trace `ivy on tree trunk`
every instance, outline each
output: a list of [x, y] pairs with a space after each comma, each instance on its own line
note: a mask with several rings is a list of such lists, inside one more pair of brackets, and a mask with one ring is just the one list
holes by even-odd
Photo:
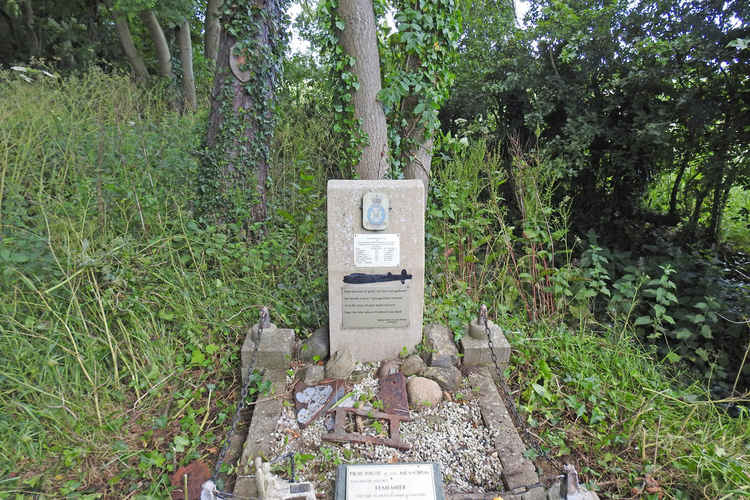
[[[224, 223], [241, 222], [248, 231], [254, 232], [253, 223], [261, 223], [266, 217], [267, 178], [270, 148], [274, 125], [275, 88], [280, 76], [282, 62], [287, 42], [286, 0], [270, 0], [250, 4], [235, 0], [224, 2], [221, 33], [214, 86], [211, 98], [211, 107], [199, 182], [200, 210], [209, 219]], [[231, 57], [236, 57], [236, 72], [231, 69], [230, 62]]]

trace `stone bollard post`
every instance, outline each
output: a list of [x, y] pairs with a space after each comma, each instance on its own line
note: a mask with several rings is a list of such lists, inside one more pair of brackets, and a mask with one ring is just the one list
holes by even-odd
[[254, 324], [250, 329], [241, 348], [241, 372], [243, 383], [247, 381], [248, 371], [255, 357], [257, 369], [272, 368], [284, 369], [288, 368], [288, 359], [293, 345], [294, 337], [294, 330], [278, 329], [270, 320], [269, 309], [264, 306], [260, 310], [258, 323]]
[[466, 333], [461, 340], [462, 360], [464, 366], [470, 366], [493, 365], [491, 350], [488, 339], [488, 329], [492, 344], [498, 364], [498, 368], [502, 368], [507, 365], [510, 354], [510, 346], [500, 327], [488, 319], [487, 307], [482, 303], [477, 318], [472, 320], [466, 328]]

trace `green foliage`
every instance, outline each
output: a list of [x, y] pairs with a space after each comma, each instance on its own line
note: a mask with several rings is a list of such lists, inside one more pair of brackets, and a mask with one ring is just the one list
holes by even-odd
[[[478, 302], [494, 284], [493, 280], [503, 278], [497, 275], [503, 263], [498, 253], [503, 251], [500, 240], [489, 228], [493, 220], [504, 217], [500, 203], [487, 202], [484, 197], [489, 185], [495, 187], [505, 182], [505, 177], [495, 157], [487, 153], [485, 145], [479, 142], [467, 148], [447, 135], [439, 143], [444, 154], [436, 161], [428, 201], [426, 224], [426, 295], [432, 299], [427, 302], [426, 316], [432, 320], [447, 323], [457, 337], [461, 336], [468, 321], [476, 314]], [[503, 300], [499, 296], [491, 305], [499, 304]]]
[[[448, 96], [456, 75], [451, 70], [456, 58], [456, 52], [462, 24], [461, 13], [455, 0], [440, 0], [432, 2], [416, 2], [412, 0], [380, 0], [378, 10], [384, 12], [390, 9], [395, 11], [396, 31], [392, 33], [384, 23], [380, 24], [380, 51], [383, 56], [384, 85], [378, 96], [385, 109], [389, 125], [389, 141], [392, 169], [391, 175], [396, 177], [406, 163], [410, 162], [416, 147], [426, 137], [432, 137], [439, 128], [438, 112]], [[415, 137], [414, 130], [423, 129], [422, 137]]]
[[[748, 7], [738, 2], [721, 6], [705, 1], [688, 3], [557, 0], [532, 3], [523, 28], [510, 28], [507, 9], [493, 9], [495, 2], [475, 2], [466, 17], [468, 29], [460, 50], [457, 89], [440, 117], [446, 129], [457, 131], [456, 119], [476, 120], [482, 117], [490, 127], [490, 144], [502, 146], [515, 136], [525, 145], [542, 139], [547, 155], [560, 175], [555, 198], [571, 197], [573, 223], [583, 232], [594, 227], [599, 233], [625, 231], [618, 219], [630, 217], [637, 209], [650, 181], [663, 172], [679, 174], [678, 197], [688, 208], [670, 215], [691, 216], [691, 212], [708, 213], [704, 220], [708, 238], [715, 238], [731, 186], [747, 185], [748, 99], [742, 88], [747, 76], [747, 50], [742, 43], [730, 43], [744, 35], [737, 27], [748, 19]], [[689, 163], [697, 176], [680, 173]], [[693, 239], [695, 227], [688, 230]]]
[[[450, 70], [460, 32], [461, 15], [454, 0], [442, 0], [435, 2], [392, 1], [381, 0], [373, 3], [379, 30], [378, 36], [384, 85], [378, 97], [384, 107], [388, 119], [390, 156], [392, 169], [390, 175], [397, 179], [403, 166], [414, 153], [414, 143], [422, 137], [412, 137], [415, 126], [423, 127], [425, 137], [430, 136], [439, 129], [438, 112], [448, 95], [455, 76]], [[314, 44], [319, 47], [333, 78], [334, 109], [335, 113], [334, 131], [344, 146], [340, 166], [342, 172], [351, 172], [360, 159], [362, 146], [368, 141], [355, 119], [352, 96], [360, 86], [353, 71], [355, 58], [345, 53], [339, 42], [339, 35], [346, 25], [338, 13], [338, 0], [324, 0], [318, 4], [317, 26], [312, 29], [310, 20], [303, 22], [308, 28], [303, 30]], [[392, 33], [383, 19], [388, 10], [396, 11], [397, 31]]]
[[696, 254], [686, 253], [666, 242], [655, 245], [646, 245], [637, 261], [629, 252], [614, 252], [599, 245], [595, 233], [589, 233], [587, 247], [580, 259], [584, 280], [577, 284], [574, 303], [591, 310], [595, 319], [620, 330], [622, 336], [632, 328], [643, 343], [653, 345], [657, 353], [672, 363], [680, 361], [710, 385], [710, 389], [718, 394], [729, 394], [735, 379], [747, 380], [742, 361], [747, 327], [743, 319], [748, 314], [742, 298], [744, 285], [727, 281], [717, 260]]
[[121, 52], [118, 38], [113, 24], [99, 22], [105, 11], [104, 5], [93, 5], [83, 0], [72, 0], [64, 2], [37, 0], [30, 2], [15, 0], [0, 0], [0, 57], [0, 65], [31, 64], [37, 66], [50, 67], [67, 72], [81, 70], [104, 61], [116, 64]]
[[747, 494], [750, 483], [746, 453], [748, 430], [746, 409], [734, 419], [710, 399], [710, 395], [696, 385], [686, 385], [683, 378], [668, 379], [664, 374], [669, 369], [642, 351], [629, 335], [620, 335], [614, 331], [602, 336], [583, 329], [575, 331], [538, 325], [529, 336], [511, 334], [509, 339], [517, 354], [512, 357], [514, 383], [522, 387], [521, 406], [533, 433], [539, 435], [543, 449], [552, 456], [582, 454], [590, 458], [581, 472], [589, 484], [600, 482], [609, 484], [598, 494], [617, 498], [631, 495], [631, 487], [640, 488], [646, 475], [650, 474], [673, 495], [686, 498], [704, 495], [712, 498]]
[[458, 339], [470, 319], [476, 315], [479, 303], [484, 302], [493, 310], [506, 313], [521, 307], [531, 320], [547, 318], [565, 310], [570, 301], [575, 273], [569, 263], [569, 252], [565, 239], [567, 235], [567, 205], [561, 204], [553, 209], [550, 196], [556, 176], [541, 157], [523, 154], [516, 149], [511, 175], [518, 205], [524, 208], [516, 220], [504, 207], [504, 188], [509, 179], [498, 155], [489, 153], [483, 141], [467, 146], [448, 135], [439, 140], [440, 156], [436, 159], [426, 220], [426, 264], [428, 271], [427, 292], [432, 298], [427, 310], [428, 317], [447, 322]]
[[722, 219], [722, 225], [721, 229], [722, 239], [727, 241], [732, 245], [742, 250], [746, 253], [750, 253], [750, 189], [734, 186], [730, 191], [726, 211]]
[[346, 25], [338, 13], [338, 0], [324, 0], [318, 3], [317, 30], [318, 35], [315, 40], [319, 44], [321, 53], [332, 76], [332, 87], [334, 118], [333, 130], [338, 142], [343, 145], [339, 162], [339, 171], [347, 173], [346, 177], [352, 177], [355, 165], [359, 162], [362, 148], [368, 141], [361, 129], [361, 125], [354, 119], [353, 93], [360, 87], [356, 76], [353, 72], [355, 61], [353, 57], [346, 54], [339, 42], [339, 35]]

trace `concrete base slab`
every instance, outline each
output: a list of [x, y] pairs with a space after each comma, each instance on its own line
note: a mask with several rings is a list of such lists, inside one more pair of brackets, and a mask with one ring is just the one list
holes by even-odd
[[[463, 365], [468, 367], [473, 366], [492, 365], [493, 363], [487, 338], [478, 339], [465, 335], [460, 342], [463, 355]], [[498, 325], [490, 323], [490, 333], [496, 357], [501, 369], [506, 367], [510, 357], [510, 345]]]

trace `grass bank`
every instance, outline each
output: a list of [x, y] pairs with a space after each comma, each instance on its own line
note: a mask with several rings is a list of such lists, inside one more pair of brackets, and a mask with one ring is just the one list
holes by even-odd
[[[314, 108], [288, 106], [278, 127], [270, 189], [273, 206], [263, 242], [246, 245], [241, 228], [204, 226], [191, 215], [197, 165], [194, 156], [204, 129], [203, 114], [181, 116], [170, 111], [159, 91], [138, 89], [126, 77], [93, 72], [63, 81], [28, 84], [0, 74], [0, 79], [0, 169], [0, 497], [24, 495], [111, 497], [168, 495], [170, 472], [198, 458], [212, 467], [236, 405], [240, 343], [260, 304], [271, 306], [274, 323], [296, 329], [301, 336], [326, 320], [325, 181], [337, 164], [326, 117]], [[739, 495], [749, 492], [747, 413], [732, 418], [699, 388], [650, 356], [626, 328], [597, 327], [582, 305], [564, 306], [566, 294], [591, 278], [558, 253], [556, 265], [565, 276], [548, 295], [535, 296], [533, 280], [546, 279], [544, 273], [535, 275], [531, 257], [550, 258], [549, 241], [563, 242], [565, 213], [551, 212], [544, 197], [535, 195], [544, 179], [527, 170], [524, 196], [532, 196], [524, 227], [536, 246], [525, 245], [503, 221], [507, 218], [497, 186], [506, 180], [481, 147], [464, 151], [455, 143], [436, 167], [427, 226], [428, 317], [459, 328], [483, 300], [509, 331], [515, 349], [510, 378], [526, 417], [548, 454], [556, 460], [574, 460], [585, 479], [609, 496], [623, 496], [650, 476], [672, 497]], [[529, 321], [533, 312], [553, 320]], [[573, 318], [582, 318], [574, 327], [562, 326]], [[545, 237], [544, 226], [556, 228]]]
[[258, 305], [271, 305], [276, 323], [302, 328], [316, 326], [322, 316], [326, 280], [321, 270], [320, 221], [297, 224], [319, 191], [310, 192], [311, 177], [293, 176], [298, 188], [286, 190], [284, 217], [272, 222], [274, 230], [263, 243], [249, 248], [241, 239], [239, 229], [199, 225], [190, 212], [197, 163], [194, 156], [204, 129], [203, 116], [172, 113], [159, 90], [140, 90], [125, 76], [105, 75], [95, 71], [79, 77], [31, 84], [0, 76], [0, 141], [0, 359], [0, 492], [43, 492], [53, 496], [90, 492], [113, 497], [136, 493], [162, 496], [167, 492], [169, 472], [199, 457], [211, 465], [233, 412], [238, 379], [239, 349], [247, 325], [256, 320]]

